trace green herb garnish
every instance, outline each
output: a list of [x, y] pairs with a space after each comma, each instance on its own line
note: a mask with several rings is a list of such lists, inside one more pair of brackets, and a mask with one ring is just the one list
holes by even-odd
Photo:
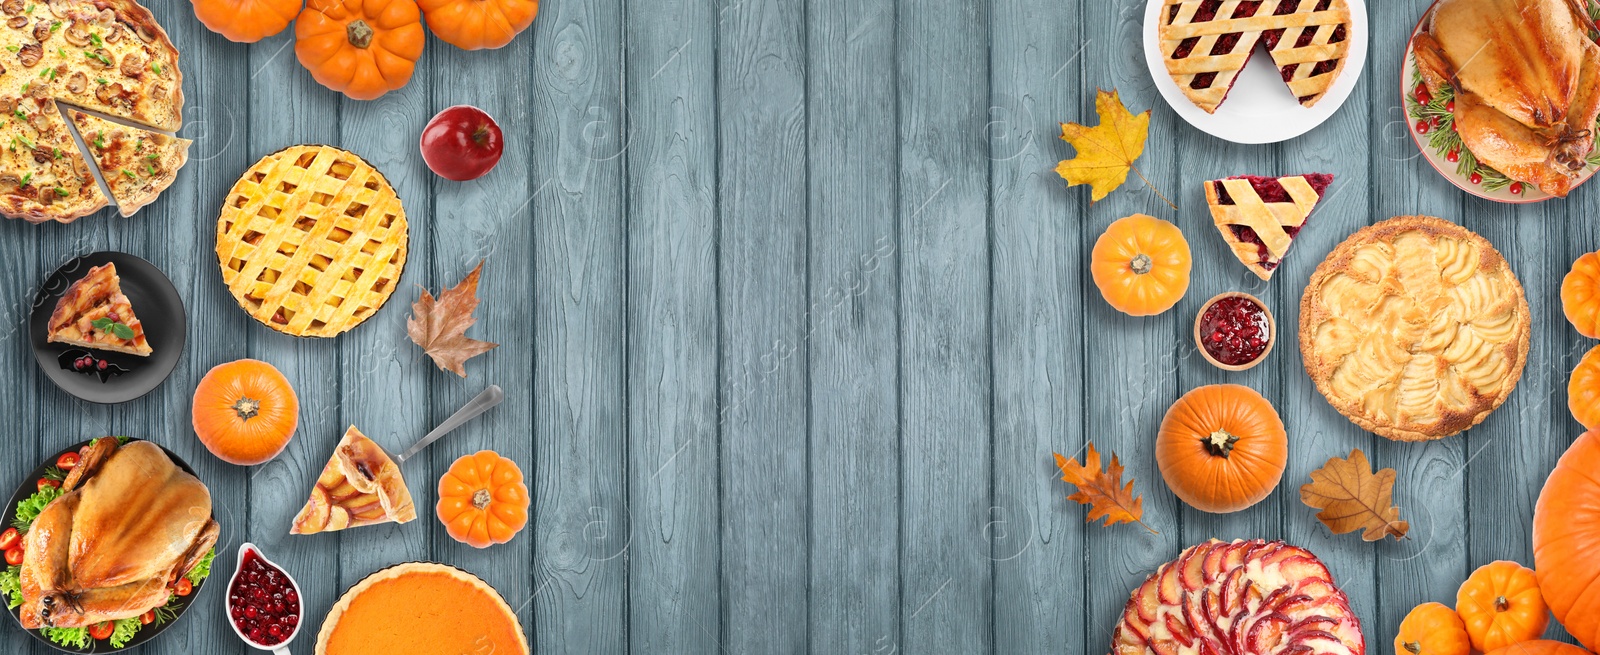
[[[134, 331], [127, 325], [119, 321], [114, 321], [107, 317], [103, 317], [92, 321], [92, 324], [95, 328], [103, 332], [108, 332], [121, 339], [130, 340], [135, 337]], [[65, 195], [65, 191], [58, 188], [58, 191]]]
[[112, 635], [107, 639], [113, 648], [123, 648], [130, 642], [142, 627], [138, 616], [114, 621]]
[[26, 532], [42, 510], [52, 501], [62, 494], [60, 487], [46, 487], [20, 502], [17, 507], [15, 516], [11, 524], [21, 532]]
[[26, 186], [30, 184], [31, 178], [31, 172], [25, 173], [21, 179], [21, 185]]
[[90, 41], [94, 46], [99, 47], [103, 45], [103, 42], [101, 38], [98, 33], [90, 33]]
[[[66, 197], [70, 195], [68, 191], [61, 187], [57, 186], [54, 190], [58, 195], [60, 197]], [[126, 338], [132, 338], [130, 337], [123, 337]]]
[[7, 609], [14, 609], [22, 604], [22, 597], [20, 585], [20, 566], [9, 566], [4, 571], [0, 571], [0, 593], [6, 596]]
[[59, 645], [75, 648], [79, 650], [84, 650], [90, 647], [92, 642], [88, 634], [87, 628], [62, 628], [47, 627], [39, 629], [41, 633], [51, 641]]
[[137, 179], [133, 173], [126, 169], [120, 169], [121, 174], [122, 174], [130, 179]]
[[210, 551], [199, 560], [184, 576], [194, 585], [198, 585], [210, 575], [213, 563], [216, 553], [215, 546]]
[[102, 53], [90, 51], [85, 51], [84, 53], [86, 57], [96, 60], [109, 67], [112, 63], [108, 57]]
[[96, 137], [94, 141], [94, 145], [98, 148], [102, 149], [106, 147], [104, 139], [104, 133], [102, 129], [101, 131], [97, 131]]

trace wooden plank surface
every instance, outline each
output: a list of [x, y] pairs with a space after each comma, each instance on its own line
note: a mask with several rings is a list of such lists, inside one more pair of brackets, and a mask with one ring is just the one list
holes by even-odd
[[[406, 560], [446, 561], [489, 579], [514, 607], [537, 653], [1103, 653], [1131, 588], [1184, 547], [1208, 538], [1282, 538], [1316, 551], [1350, 597], [1372, 652], [1385, 652], [1403, 615], [1420, 601], [1450, 601], [1472, 568], [1500, 558], [1532, 563], [1528, 524], [1543, 478], [1580, 429], [1566, 410], [1566, 377], [1594, 341], [1576, 335], [1560, 312], [1560, 280], [1577, 256], [1600, 247], [1600, 184], [1536, 206], [1495, 205], [1460, 193], [1417, 156], [1400, 103], [1398, 59], [1425, 0], [1368, 4], [1371, 45], [1364, 75], [1344, 108], [1310, 134], [1273, 146], [1232, 145], [1187, 126], [1157, 93], [1141, 50], [1145, 1], [1078, 2], [549, 0], [531, 29], [504, 49], [467, 52], [430, 37], [411, 84], [374, 102], [351, 101], [318, 85], [295, 60], [291, 31], [245, 46], [208, 32], [184, 1], [158, 0], [150, 5], [182, 52], [191, 161], [174, 186], [131, 220], [105, 212], [66, 226], [0, 222], [0, 308], [10, 445], [0, 476], [16, 483], [42, 456], [88, 437], [117, 433], [155, 439], [189, 461], [211, 488], [223, 526], [217, 579], [182, 622], [142, 652], [247, 653], [222, 617], [222, 585], [238, 544], [252, 540], [299, 577], [313, 630], [342, 590], [377, 569]], [[1532, 348], [1518, 391], [1480, 427], [1439, 442], [1405, 445], [1372, 436], [1331, 409], [1306, 376], [1295, 341], [1301, 293], [1323, 256], [1358, 228], [1398, 214], [1438, 214], [1483, 234], [1509, 259], [1535, 316]], [[292, 339], [262, 327], [239, 310], [215, 273], [213, 226], [226, 189], [258, 157], [299, 142], [350, 148], [380, 168], [403, 198], [412, 227], [409, 265], [390, 304], [365, 326], [335, 340]], [[173, 279], [188, 310], [189, 344], [172, 377], [148, 397], [117, 406], [96, 406], [64, 395], [36, 367], [25, 329], [38, 281], [73, 256], [108, 248], [145, 256]], [[1291, 458], [1279, 488], [1257, 507], [1223, 516], [1190, 509], [1168, 491], [1152, 458], [1155, 433], [1170, 403], [1195, 386], [1240, 383], [1264, 393], [1286, 422]], [[491, 382], [505, 388], [506, 403], [405, 465], [420, 517], [412, 524], [294, 538], [286, 530], [339, 436], [352, 423], [390, 449], [403, 449]], [[249, 469], [220, 462], [191, 435], [189, 404], [194, 385], [212, 365], [247, 356], [271, 361], [294, 382], [302, 404], [299, 433], [276, 461]], [[1248, 274], [1215, 233], [1200, 182], [1229, 175], [1332, 172], [1337, 179], [1270, 283]], [[1195, 270], [1186, 298], [1161, 316], [1128, 318], [1107, 306], [1086, 270], [1093, 243], [1112, 221], [1139, 212], [1174, 222], [1189, 239]], [[438, 478], [457, 457], [491, 447], [522, 466], [533, 500], [528, 530], [509, 544], [479, 551], [451, 540], [433, 514]], [[1412, 527], [1411, 540], [1371, 544], [1328, 532], [1298, 498], [1310, 471], [1356, 447], [1400, 473], [1395, 495]], [[1060, 122], [1094, 123], [1094, 89], [1116, 89], [1132, 110], [1153, 112], [1141, 173], [1178, 206], [1171, 209], [1136, 176], [1097, 204], [1053, 172], [1074, 149], [1058, 139]], [[403, 334], [417, 290], [450, 286], [485, 259], [476, 336], [503, 344], [469, 365], [466, 380], [439, 370]], [[1218, 372], [1197, 355], [1190, 331], [1202, 302], [1227, 289], [1257, 294], [1277, 316], [1281, 341], [1267, 362], [1244, 374]], [[506, 156], [489, 176], [462, 184], [434, 177], [417, 157], [417, 135], [433, 112], [461, 102], [486, 108], [505, 128]], [[1080, 457], [1089, 441], [1127, 466], [1151, 527], [1087, 525], [1053, 466], [1051, 452]], [[3, 652], [53, 653], [11, 625], [0, 630]]]

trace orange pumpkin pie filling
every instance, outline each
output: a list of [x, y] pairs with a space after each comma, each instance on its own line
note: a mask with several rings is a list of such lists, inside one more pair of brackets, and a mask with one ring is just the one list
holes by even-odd
[[446, 565], [430, 563], [407, 563], [374, 573], [350, 589], [332, 608], [319, 633], [316, 648], [317, 655], [436, 655], [440, 653], [530, 654], [529, 644], [515, 614], [498, 592], [474, 575]]

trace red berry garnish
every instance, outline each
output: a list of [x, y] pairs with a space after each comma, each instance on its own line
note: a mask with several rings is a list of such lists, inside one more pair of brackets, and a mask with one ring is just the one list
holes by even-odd
[[1420, 120], [1415, 124], [1415, 129], [1418, 134], [1427, 134], [1430, 129], [1430, 123], [1425, 120]]
[[1445, 159], [1449, 162], [1454, 163], [1459, 161], [1459, 149], [1452, 149], [1446, 154]]
[[1470, 175], [1469, 179], [1470, 183], [1474, 185], [1478, 185], [1482, 183], [1483, 179], [1480, 173], [1475, 172]]
[[1522, 182], [1514, 182], [1510, 185], [1509, 190], [1513, 195], [1522, 195], [1524, 188]]
[[1454, 100], [1451, 100], [1446, 103], [1445, 108], [1449, 112], [1453, 113], [1455, 106]]

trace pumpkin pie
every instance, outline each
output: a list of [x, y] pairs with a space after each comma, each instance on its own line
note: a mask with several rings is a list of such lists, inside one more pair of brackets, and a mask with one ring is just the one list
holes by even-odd
[[142, 324], [133, 311], [130, 301], [122, 292], [114, 263], [109, 263], [90, 269], [86, 275], [69, 286], [58, 301], [48, 322], [47, 341], [141, 356], [149, 356], [153, 351], [147, 340]]
[[1430, 440], [1450, 436], [1481, 422], [1511, 394], [1520, 378], [1529, 348], [1530, 311], [1522, 286], [1505, 260], [1485, 238], [1448, 221], [1428, 216], [1404, 216], [1383, 221], [1356, 232], [1331, 253], [1312, 275], [1301, 302], [1299, 340], [1306, 371], [1331, 405], [1358, 426], [1390, 439], [1404, 441]]
[[505, 655], [528, 655], [531, 650], [518, 618], [500, 594], [480, 578], [454, 567], [434, 563], [416, 562], [397, 565], [370, 575], [346, 592], [329, 612], [319, 632], [315, 651], [316, 655], [432, 655], [461, 653]]
[[344, 435], [312, 489], [309, 500], [294, 520], [290, 534], [308, 534], [383, 523], [405, 523], [416, 519], [414, 504], [399, 467], [380, 446], [351, 426]]

